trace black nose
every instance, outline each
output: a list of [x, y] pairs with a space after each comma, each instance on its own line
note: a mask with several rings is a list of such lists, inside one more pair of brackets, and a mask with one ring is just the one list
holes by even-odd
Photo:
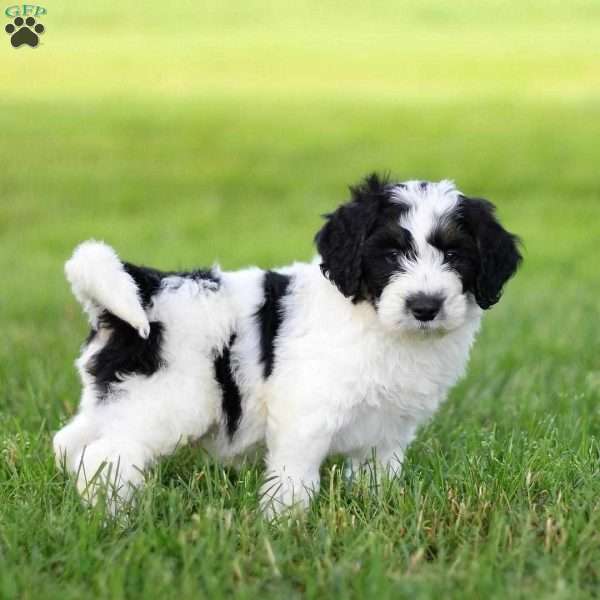
[[407, 310], [411, 312], [418, 321], [430, 321], [434, 319], [438, 313], [443, 303], [443, 298], [436, 295], [430, 295], [423, 293], [418, 293], [408, 297], [406, 301]]

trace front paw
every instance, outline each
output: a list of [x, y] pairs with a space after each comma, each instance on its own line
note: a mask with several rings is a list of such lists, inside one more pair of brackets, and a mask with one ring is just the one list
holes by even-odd
[[261, 510], [264, 516], [268, 520], [273, 520], [283, 515], [290, 513], [304, 513], [309, 506], [311, 498], [317, 490], [318, 485], [313, 482], [308, 484], [288, 476], [271, 475], [267, 477], [265, 482], [261, 488], [260, 497]]

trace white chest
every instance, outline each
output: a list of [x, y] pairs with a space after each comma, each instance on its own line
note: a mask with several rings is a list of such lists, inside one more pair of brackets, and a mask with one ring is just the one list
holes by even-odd
[[379, 340], [376, 348], [365, 348], [360, 367], [345, 371], [349, 375], [345, 383], [345, 396], [340, 398], [339, 429], [334, 439], [334, 452], [351, 452], [358, 448], [399, 445], [404, 447], [409, 443], [418, 427], [429, 420], [447, 396], [450, 389], [464, 373], [473, 335], [465, 336], [463, 331], [463, 336], [449, 334], [443, 338], [401, 341], [395, 343], [385, 343]]

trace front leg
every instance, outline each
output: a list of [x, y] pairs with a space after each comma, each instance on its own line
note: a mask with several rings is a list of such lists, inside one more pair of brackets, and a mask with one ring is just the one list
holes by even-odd
[[297, 427], [290, 427], [268, 433], [267, 438], [268, 449], [265, 482], [261, 489], [261, 507], [266, 517], [271, 519], [293, 507], [304, 510], [308, 507], [311, 496], [318, 492], [320, 481], [319, 469], [328, 452], [332, 437], [321, 429], [315, 430], [298, 423]]
[[417, 426], [410, 421], [395, 431], [395, 435], [382, 439], [376, 446], [360, 450], [349, 455], [345, 467], [344, 473], [347, 480], [351, 481], [360, 475], [368, 476], [370, 482], [377, 488], [384, 479], [395, 479], [401, 475], [406, 449], [415, 437]]
[[405, 452], [405, 445], [392, 445], [390, 446], [383, 446], [376, 449], [375, 455], [376, 475], [379, 484], [382, 478], [395, 479], [401, 475]]
[[401, 474], [404, 457], [404, 447], [400, 446], [371, 447], [366, 451], [353, 453], [346, 458], [344, 468], [344, 476], [347, 481], [352, 482], [358, 477], [368, 477], [370, 482], [375, 486], [378, 486], [384, 478], [392, 479], [397, 477]]

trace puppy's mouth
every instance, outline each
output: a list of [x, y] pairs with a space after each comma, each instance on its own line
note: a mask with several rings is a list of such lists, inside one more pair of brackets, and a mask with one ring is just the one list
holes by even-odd
[[417, 331], [425, 335], [432, 335], [441, 336], [446, 334], [449, 330], [444, 324], [443, 320], [437, 320], [424, 322], [415, 320], [416, 328]]
[[452, 330], [448, 327], [443, 319], [437, 319], [430, 321], [423, 322], [416, 319], [404, 319], [399, 321], [396, 326], [396, 331], [401, 335], [415, 336], [420, 338], [437, 337], [442, 337]]
[[407, 324], [405, 320], [401, 325], [404, 329], [425, 337], [441, 337], [449, 333], [461, 325], [448, 319], [446, 315], [442, 312], [430, 321], [422, 321], [415, 318], [410, 319]]

